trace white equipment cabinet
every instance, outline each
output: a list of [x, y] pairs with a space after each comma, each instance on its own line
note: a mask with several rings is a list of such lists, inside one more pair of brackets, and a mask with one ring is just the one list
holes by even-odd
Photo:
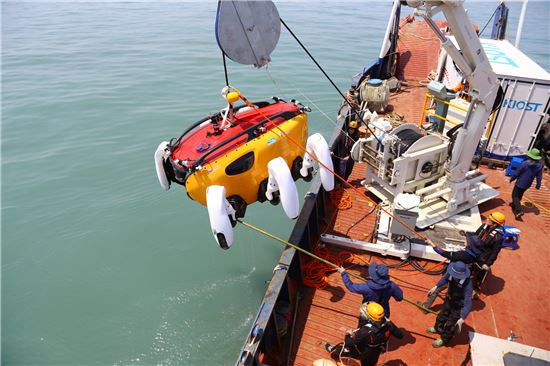
[[[500, 160], [509, 160], [517, 156], [524, 156], [527, 150], [532, 148], [536, 137], [543, 123], [550, 104], [550, 74], [509, 42], [504, 40], [480, 39], [481, 43], [492, 67], [499, 80], [504, 91], [504, 97], [501, 107], [495, 114], [492, 124], [488, 124], [484, 135], [487, 140], [484, 156], [488, 158]], [[455, 122], [460, 122], [460, 117], [464, 118], [465, 113], [450, 106], [448, 117]], [[454, 73], [443, 70], [445, 76], [443, 81], [447, 86], [455, 83], [451, 77]], [[446, 129], [453, 126], [447, 124]], [[457, 103], [457, 99], [450, 102]], [[449, 37], [455, 43], [453, 37]]]
[[488, 133], [488, 142], [485, 154], [487, 157], [502, 160], [510, 160], [513, 156], [523, 156], [532, 146], [543, 122], [544, 116], [548, 111], [550, 99], [550, 74], [506, 40], [497, 40], [483, 39], [482, 44], [492, 66], [499, 79], [504, 90], [504, 98], [500, 110], [496, 113], [494, 121]]

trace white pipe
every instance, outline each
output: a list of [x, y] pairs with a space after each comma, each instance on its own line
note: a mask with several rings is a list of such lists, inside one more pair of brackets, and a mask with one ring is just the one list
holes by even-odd
[[518, 26], [518, 27], [515, 39], [515, 47], [519, 49], [519, 45], [521, 37], [523, 26], [528, 0], [524, 0], [523, 3], [519, 21]]
[[442, 181], [437, 183], [420, 189], [415, 192], [418, 195], [425, 195], [425, 194], [434, 190], [436, 190], [444, 186], [446, 182], [444, 181]]
[[424, 197], [424, 202], [426, 202], [436, 198], [438, 198], [446, 194], [451, 193], [451, 188], [446, 188], [444, 189], [439, 191], [431, 194]]

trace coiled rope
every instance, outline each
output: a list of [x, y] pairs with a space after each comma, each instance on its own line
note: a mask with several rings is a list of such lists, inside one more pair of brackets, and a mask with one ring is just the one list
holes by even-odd
[[351, 196], [345, 189], [341, 188], [337, 188], [330, 192], [330, 199], [333, 205], [340, 210], [347, 210], [351, 208], [352, 206], [352, 198]]

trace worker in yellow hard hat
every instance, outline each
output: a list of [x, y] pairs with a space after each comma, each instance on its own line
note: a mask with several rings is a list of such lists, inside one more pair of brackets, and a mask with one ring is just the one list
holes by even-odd
[[506, 221], [505, 214], [495, 211], [490, 213], [485, 222], [476, 230], [475, 235], [480, 239], [479, 253], [476, 258], [475, 262], [472, 266], [472, 277], [474, 290], [475, 294], [479, 294], [481, 285], [487, 275], [490, 268], [496, 260], [502, 247], [504, 236], [504, 226]]
[[343, 357], [348, 357], [360, 360], [362, 366], [373, 366], [377, 364], [382, 348], [384, 348], [391, 334], [400, 340], [404, 337], [404, 333], [385, 317], [384, 309], [379, 303], [372, 302], [363, 303], [360, 308], [360, 327], [353, 331], [348, 331], [343, 342], [333, 346], [327, 343], [325, 344], [325, 348], [330, 354], [331, 358], [338, 362]]

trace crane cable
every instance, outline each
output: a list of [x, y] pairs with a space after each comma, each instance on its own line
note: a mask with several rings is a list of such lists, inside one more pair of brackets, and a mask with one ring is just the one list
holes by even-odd
[[[289, 246], [301, 252], [322, 262], [337, 269], [339, 268], [339, 266], [331, 262], [308, 251], [300, 247], [282, 239], [274, 235], [255, 226], [240, 219], [236, 220], [245, 226], [277, 241], [281, 243]], [[403, 301], [413, 305], [422, 310], [434, 314], [438, 313], [417, 303], [407, 299], [403, 297]], [[368, 280], [361, 276], [352, 273], [348, 273], [349, 275], [358, 279], [364, 282]], [[395, 277], [394, 275], [389, 277]]]
[[342, 92], [334, 82], [316, 60], [303, 44], [283, 20], [281, 17], [280, 21], [296, 41], [315, 64], [340, 95], [345, 103], [349, 106], [350, 110], [356, 115], [362, 124], [364, 124], [369, 131], [378, 142], [380, 145], [382, 142], [376, 135], [369, 126], [363, 119], [359, 112], [361, 111], [354, 112], [354, 108], [347, 98], [346, 98]]
[[226, 57], [225, 52], [224, 53], [222, 49], [222, 57], [223, 61], [224, 73], [226, 85], [227, 86], [229, 87], [228, 73], [226, 61]]

